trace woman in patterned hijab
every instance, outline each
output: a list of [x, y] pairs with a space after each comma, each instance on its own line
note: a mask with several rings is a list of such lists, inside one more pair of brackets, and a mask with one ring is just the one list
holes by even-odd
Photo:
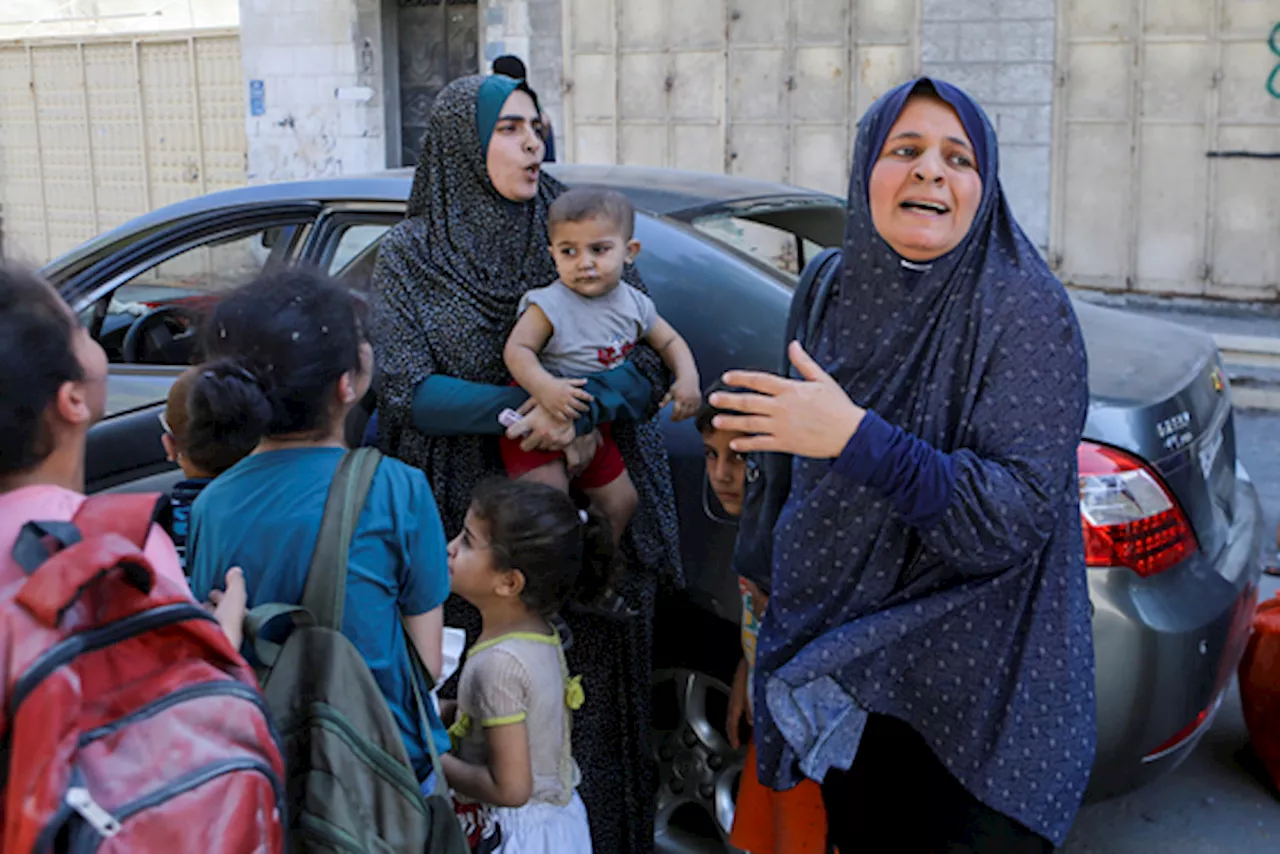
[[[541, 171], [542, 142], [537, 133], [537, 99], [527, 85], [502, 76], [473, 76], [453, 81], [436, 99], [404, 220], [384, 237], [373, 277], [373, 335], [381, 377], [378, 390], [381, 450], [423, 469], [432, 484], [446, 530], [460, 531], [474, 486], [484, 478], [504, 472], [498, 450], [499, 412], [522, 405], [528, 395], [511, 384], [501, 354], [522, 294], [556, 279], [546, 228], [547, 208], [564, 186]], [[653, 603], [659, 574], [680, 581], [677, 529], [668, 461], [654, 417], [671, 380], [658, 355], [646, 347], [637, 347], [627, 365], [587, 387], [595, 396], [594, 410], [575, 424], [577, 434], [591, 434], [595, 422], [614, 421], [614, 435], [636, 485], [641, 503], [623, 542], [629, 570], [616, 588], [631, 612], [565, 614], [574, 635], [569, 660], [587, 688], [587, 702], [575, 718], [575, 752], [584, 773], [580, 791], [588, 807], [595, 851], [644, 852], [652, 847], [652, 771], [648, 754], [650, 661]], [[576, 433], [557, 434], [546, 414], [536, 408], [525, 417], [543, 447], [563, 448]], [[447, 610], [450, 624], [479, 630], [473, 611], [453, 597]], [[627, 269], [626, 280], [644, 291], [634, 268]]]
[[1042, 852], [1062, 843], [1080, 804], [1095, 752], [1094, 670], [1075, 462], [1088, 403], [1086, 353], [1068, 296], [1015, 220], [999, 184], [996, 136], [981, 108], [955, 86], [925, 78], [892, 90], [860, 122], [851, 179], [842, 275], [821, 307], [813, 340], [789, 346], [801, 380], [730, 371], [724, 381], [758, 393], [717, 395], [712, 405], [749, 414], [717, 418], [717, 427], [757, 434], [733, 444], [737, 451], [779, 451], [795, 454], [790, 494], [773, 530], [772, 594], [759, 641], [755, 701], [760, 780], [782, 790], [806, 776], [823, 782], [831, 841], [843, 850]]

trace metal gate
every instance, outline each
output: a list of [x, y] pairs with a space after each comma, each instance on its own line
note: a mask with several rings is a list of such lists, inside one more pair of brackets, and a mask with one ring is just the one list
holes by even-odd
[[845, 193], [856, 120], [878, 95], [911, 76], [919, 55], [916, 3], [886, 0], [563, 0], [566, 140], [569, 158], [574, 161], [650, 165], [731, 173]]
[[0, 43], [0, 199], [4, 255], [35, 263], [49, 260], [101, 232], [155, 208], [210, 191], [244, 184], [246, 144], [239, 38], [233, 30], [193, 33]]
[[401, 165], [410, 166], [416, 164], [427, 125], [437, 95], [452, 79], [479, 72], [477, 0], [398, 0], [397, 17], [401, 130]]
[[1280, 57], [1272, 54], [1267, 39], [1276, 23], [1277, 4], [1255, 0], [1123, 0], [1059, 0], [1059, 89], [1055, 112], [1055, 173], [1051, 253], [1065, 282], [1098, 288], [1243, 299], [1274, 299], [1280, 295], [1280, 99], [1268, 91], [1267, 79]]

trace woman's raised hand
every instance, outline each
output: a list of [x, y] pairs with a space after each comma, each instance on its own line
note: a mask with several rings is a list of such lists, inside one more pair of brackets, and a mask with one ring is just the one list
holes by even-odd
[[808, 355], [798, 342], [793, 341], [788, 350], [789, 358], [803, 379], [793, 380], [762, 372], [730, 371], [723, 376], [725, 384], [748, 390], [744, 392], [716, 392], [709, 401], [717, 408], [738, 411], [741, 415], [717, 415], [712, 423], [718, 429], [749, 434], [731, 441], [734, 452], [782, 452], [815, 459], [832, 459], [839, 456], [861, 423], [865, 410], [854, 403], [838, 384]]

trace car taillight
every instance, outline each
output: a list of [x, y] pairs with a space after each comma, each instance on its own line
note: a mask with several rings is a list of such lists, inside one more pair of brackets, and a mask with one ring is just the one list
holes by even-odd
[[1087, 566], [1127, 567], [1144, 577], [1153, 576], [1179, 563], [1198, 548], [1194, 533], [1180, 507], [1156, 474], [1138, 458], [1117, 449], [1083, 441], [1078, 448], [1080, 504]]

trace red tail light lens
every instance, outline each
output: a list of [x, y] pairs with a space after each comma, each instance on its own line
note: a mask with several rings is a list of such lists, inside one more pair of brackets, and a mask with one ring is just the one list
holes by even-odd
[[1110, 447], [1083, 441], [1078, 448], [1080, 503], [1087, 566], [1127, 567], [1144, 577], [1153, 576], [1175, 565], [1197, 550], [1198, 545], [1190, 525], [1174, 498], [1155, 473], [1136, 457]]

